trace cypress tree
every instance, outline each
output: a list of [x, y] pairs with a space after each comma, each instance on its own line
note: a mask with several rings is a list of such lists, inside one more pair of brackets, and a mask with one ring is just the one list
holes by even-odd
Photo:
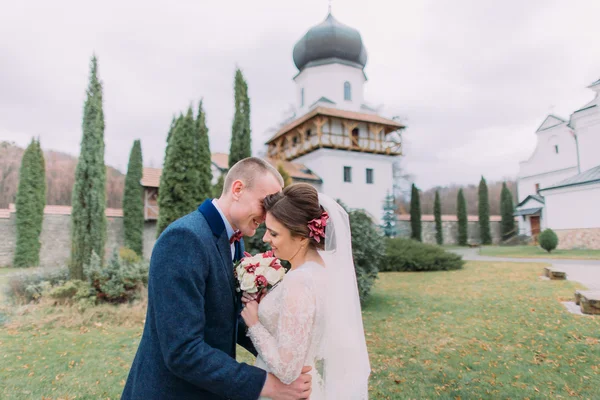
[[235, 111], [233, 123], [229, 156], [229, 166], [231, 167], [240, 160], [251, 156], [251, 140], [250, 117], [250, 100], [248, 96], [248, 86], [240, 69], [238, 68], [235, 73], [234, 90]]
[[190, 106], [185, 117], [180, 118], [177, 122], [168, 144], [168, 149], [161, 177], [158, 200], [159, 208], [159, 216], [157, 226], [158, 236], [172, 222], [194, 210], [200, 201], [199, 175], [196, 150], [197, 146], [196, 124], [193, 117], [193, 113]]
[[166, 157], [167, 152], [168, 154], [170, 140], [175, 128], [177, 123], [182, 119], [183, 119], [183, 115], [180, 113], [179, 117], [177, 118], [176, 119], [174, 115], [167, 135], [167, 140], [166, 138], [167, 145], [165, 149], [165, 159]]
[[458, 228], [458, 244], [462, 246], [466, 246], [468, 239], [468, 229], [467, 206], [466, 201], [462, 189], [460, 189], [457, 196], [457, 206]]
[[89, 83], [84, 109], [80, 155], [75, 173], [75, 181], [72, 196], [72, 223], [71, 232], [72, 242], [71, 251], [70, 274], [71, 279], [83, 279], [83, 266], [88, 263], [93, 251], [103, 259], [106, 236], [106, 218], [105, 214], [106, 200], [106, 168], [104, 162], [104, 121], [102, 95], [102, 84], [98, 77], [98, 69], [97, 60], [94, 55], [91, 61]]
[[507, 187], [506, 182], [504, 182], [501, 193], [501, 228], [503, 240], [507, 239], [514, 235], [515, 225], [513, 213], [514, 212], [513, 197], [511, 192]]
[[212, 179], [211, 158], [208, 129], [206, 123], [206, 117], [202, 100], [199, 103], [198, 111], [195, 128], [198, 142], [197, 145], [198, 146], [196, 159], [197, 163], [197, 168], [199, 173], [198, 192], [199, 190], [198, 201], [201, 202], [212, 197], [212, 188], [211, 183]]
[[16, 227], [17, 235], [16, 246], [13, 263], [13, 267], [23, 267], [38, 266], [41, 244], [39, 239], [41, 234], [46, 196], [45, 160], [39, 142], [33, 138], [23, 155], [21, 163], [18, 188], [16, 196]]
[[396, 209], [394, 196], [388, 192], [385, 198], [383, 208], [383, 216], [382, 220], [383, 224], [382, 229], [383, 227], [384, 236], [392, 238], [396, 236], [396, 218], [395, 211]]
[[223, 172], [219, 177], [212, 189], [212, 194], [213, 198], [219, 198], [221, 195], [223, 190], [224, 180], [226, 173], [227, 172]]
[[439, 191], [436, 190], [435, 194], [434, 207], [434, 214], [436, 234], [436, 241], [438, 245], [443, 245], [443, 228], [441, 216], [441, 202], [440, 200]]
[[140, 140], [135, 140], [130, 153], [124, 191], [123, 200], [124, 226], [124, 242], [125, 246], [134, 251], [140, 256], [143, 256], [143, 237], [144, 217], [143, 188], [140, 183], [143, 176], [143, 162], [141, 144]]
[[417, 188], [414, 183], [412, 184], [411, 197], [410, 211], [411, 221], [411, 238], [422, 242], [421, 212], [420, 203], [419, 192]]
[[281, 175], [284, 181], [284, 187], [286, 187], [292, 184], [293, 182], [291, 177], [287, 172], [283, 166], [282, 164], [278, 164], [277, 169], [278, 171]]
[[490, 228], [490, 215], [489, 208], [490, 210], [488, 190], [487, 184], [483, 176], [482, 176], [479, 184], [478, 193], [479, 204], [478, 205], [479, 224], [480, 230], [480, 240], [483, 245], [488, 245], [492, 244], [492, 240]]

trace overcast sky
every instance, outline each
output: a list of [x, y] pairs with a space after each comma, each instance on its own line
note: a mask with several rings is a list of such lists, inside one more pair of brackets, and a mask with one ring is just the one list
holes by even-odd
[[[134, 138], [142, 139], [145, 166], [161, 167], [170, 118], [204, 97], [212, 152], [228, 152], [233, 111], [233, 79], [236, 66], [241, 67], [248, 81], [252, 110], [253, 148], [255, 155], [294, 101], [293, 77], [297, 72], [292, 59], [292, 48], [308, 29], [327, 17], [327, 0], [189, 1], [41, 1], [2, 1], [0, 16], [0, 138], [25, 146], [32, 136], [40, 136], [43, 147], [78, 155], [82, 113], [91, 55], [97, 54], [104, 91], [106, 162], [124, 172]], [[477, 183], [482, 173], [489, 181], [516, 176], [519, 161], [527, 159], [535, 146], [535, 131], [549, 112], [565, 117], [594, 97], [586, 86], [600, 77], [600, 48], [598, 44], [600, 1], [505, 0], [501, 1], [448, 1], [332, 0], [333, 14], [338, 20], [359, 30], [368, 52], [366, 99], [373, 106], [383, 105], [383, 116], [401, 115], [406, 123], [404, 168], [422, 189], [453, 183]]]

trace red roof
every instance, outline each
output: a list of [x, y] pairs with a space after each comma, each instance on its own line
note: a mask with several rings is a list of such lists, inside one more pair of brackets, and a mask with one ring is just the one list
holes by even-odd
[[160, 183], [160, 178], [162, 173], [162, 169], [158, 168], [154, 168], [144, 167], [143, 170], [143, 176], [140, 184], [144, 187], [159, 187]]

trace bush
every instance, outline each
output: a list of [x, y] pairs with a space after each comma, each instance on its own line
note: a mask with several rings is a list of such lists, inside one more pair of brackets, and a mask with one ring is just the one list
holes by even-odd
[[142, 258], [133, 250], [126, 247], [121, 247], [119, 250], [119, 255], [120, 259], [127, 263], [134, 264], [134, 263], [138, 263], [142, 261]]
[[549, 253], [557, 247], [558, 243], [558, 238], [555, 232], [550, 229], [546, 229], [540, 234], [538, 238], [540, 246]]
[[22, 273], [9, 278], [6, 293], [7, 298], [11, 299], [14, 303], [27, 303], [39, 300], [45, 292], [49, 291], [53, 287], [63, 285], [68, 279], [68, 271], [65, 267], [64, 269], [56, 269], [31, 273]]
[[71, 303], [78, 300], [91, 298], [95, 302], [95, 296], [88, 282], [77, 280], [72, 280], [64, 283], [49, 290], [48, 295], [61, 303]]
[[430, 271], [451, 270], [462, 269], [464, 262], [461, 256], [448, 252], [437, 246], [422, 243], [411, 239], [403, 238], [387, 239], [385, 256], [380, 269], [382, 271]]
[[[149, 266], [147, 262], [141, 260], [136, 262], [126, 258], [124, 259], [115, 251], [105, 267], [103, 267], [99, 256], [94, 253], [91, 258], [90, 263], [84, 267], [84, 273], [94, 291], [94, 295], [101, 301], [120, 303], [133, 300], [137, 298], [141, 287], [147, 285], [148, 279], [148, 270]], [[123, 253], [127, 255], [128, 251]]]
[[378, 231], [375, 225], [367, 214], [359, 210], [349, 212], [349, 216], [352, 238], [353, 257], [354, 261], [361, 304], [367, 299], [373, 286], [379, 270], [380, 265], [383, 259], [382, 249], [384, 248], [384, 240]]

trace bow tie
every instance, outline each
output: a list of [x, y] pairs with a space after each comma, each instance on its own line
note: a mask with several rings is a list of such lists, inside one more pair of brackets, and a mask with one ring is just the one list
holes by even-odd
[[230, 239], [230, 244], [232, 244], [237, 241], [239, 241], [242, 237], [243, 235], [241, 231], [239, 230], [235, 232], [234, 233]]

